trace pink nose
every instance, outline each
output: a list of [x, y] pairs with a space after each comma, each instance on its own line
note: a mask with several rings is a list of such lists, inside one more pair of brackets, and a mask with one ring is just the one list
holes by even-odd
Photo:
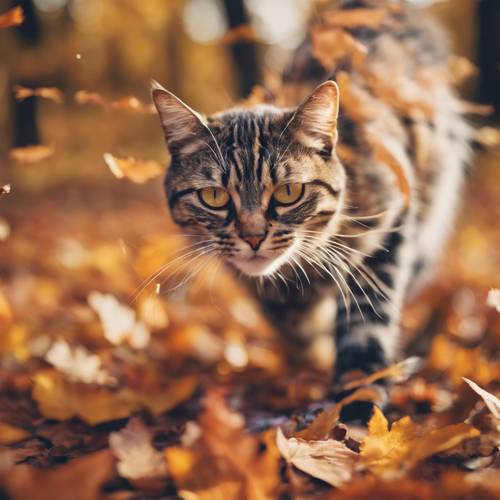
[[254, 251], [257, 251], [260, 247], [266, 236], [265, 232], [264, 234], [250, 234], [246, 235], [242, 234], [241, 237]]

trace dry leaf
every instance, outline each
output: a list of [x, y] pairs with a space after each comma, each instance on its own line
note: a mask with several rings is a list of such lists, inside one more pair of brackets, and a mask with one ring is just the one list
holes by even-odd
[[369, 431], [361, 446], [361, 455], [363, 464], [375, 474], [380, 477], [389, 478], [399, 477], [406, 471], [411, 469], [420, 461], [430, 456], [454, 447], [464, 440], [479, 435], [479, 431], [467, 424], [461, 423], [431, 430], [427, 430], [417, 427], [412, 421], [410, 417], [405, 417], [393, 423], [389, 431], [388, 422], [381, 410], [375, 406], [373, 415], [369, 423]]
[[5, 28], [17, 26], [23, 23], [24, 19], [24, 13], [22, 7], [17, 6], [0, 15], [0, 28]]
[[243, 24], [232, 29], [227, 32], [216, 42], [225, 45], [230, 45], [243, 42], [253, 43], [257, 43], [261, 42], [260, 38], [257, 35], [251, 25]]
[[144, 323], [136, 319], [136, 315], [134, 311], [128, 307], [123, 305], [111, 294], [104, 294], [94, 291], [89, 294], [88, 299], [88, 304], [98, 313], [104, 332], [105, 338], [114, 345], [119, 345], [125, 342], [129, 343], [131, 347], [138, 349], [144, 349], [149, 345], [150, 339], [150, 332]]
[[384, 369], [378, 371], [367, 376], [350, 381], [342, 386], [342, 390], [351, 390], [361, 386], [367, 386], [381, 379], [393, 379], [394, 382], [399, 383], [406, 381], [411, 376], [417, 372], [421, 366], [421, 359], [417, 357], [410, 357], [405, 360]]
[[8, 498], [14, 500], [52, 500], [56, 499], [87, 500], [94, 500], [101, 497], [101, 487], [104, 482], [112, 477], [113, 461], [111, 453], [107, 449], [69, 462], [51, 470], [47, 470], [25, 465], [18, 465], [9, 470], [5, 477], [5, 488], [8, 494]]
[[118, 432], [111, 432], [109, 439], [110, 447], [114, 455], [118, 460], [117, 468], [120, 476], [129, 479], [136, 479], [156, 477], [166, 475], [167, 469], [164, 455], [156, 450], [152, 444], [152, 436], [150, 432], [139, 418], [135, 417], [130, 420], [126, 426]]
[[15, 148], [11, 149], [9, 153], [9, 157], [14, 160], [21, 163], [32, 163], [45, 160], [52, 156], [55, 152], [55, 145], [38, 145]]
[[[324, 68], [331, 70], [340, 62], [346, 58], [350, 58], [355, 67], [360, 67], [364, 64], [367, 53], [367, 48], [359, 41], [347, 32], [337, 29], [321, 27], [315, 27], [311, 32], [312, 45], [314, 57], [321, 63]], [[344, 95], [341, 93], [341, 100]]]
[[114, 380], [106, 370], [101, 367], [102, 362], [98, 355], [91, 353], [82, 346], [71, 347], [65, 340], [59, 340], [54, 342], [45, 356], [45, 360], [67, 376], [71, 381], [82, 382], [88, 384], [92, 383], [101, 384], [105, 384], [114, 382]]
[[500, 399], [494, 395], [480, 387], [480, 386], [471, 380], [463, 377], [463, 379], [483, 400], [488, 408], [495, 418], [500, 419]]
[[497, 312], [500, 312], [500, 289], [490, 289], [488, 293], [487, 301], [487, 305], [497, 310]]
[[284, 435], [279, 427], [276, 434], [276, 444], [283, 458], [300, 470], [337, 488], [351, 479], [354, 466], [358, 458], [357, 454], [345, 446], [342, 442], [331, 439], [320, 441], [307, 441], [291, 437], [288, 440]]
[[351, 29], [362, 27], [368, 28], [376, 30], [382, 27], [388, 13], [386, 9], [382, 8], [369, 9], [367, 8], [356, 8], [358, 9], [340, 10], [334, 10], [328, 11], [323, 14], [323, 17], [328, 25], [342, 28]]
[[137, 160], [133, 158], [122, 159], [115, 157], [109, 153], [105, 153], [103, 157], [107, 165], [115, 177], [120, 178], [126, 178], [136, 183], [140, 184], [144, 183], [153, 178], [160, 176], [164, 170], [160, 164], [154, 160], [144, 161]]
[[107, 107], [107, 103], [105, 99], [98, 93], [84, 90], [78, 90], [74, 95], [74, 100], [79, 104], [93, 104], [104, 108]]
[[40, 97], [51, 100], [59, 104], [64, 102], [64, 95], [58, 88], [52, 87], [47, 87], [29, 88], [18, 85], [15, 85], [13, 89], [15, 97], [17, 100], [21, 101], [29, 97], [35, 96]]
[[4, 195], [5, 194], [9, 194], [11, 191], [11, 186], [10, 184], [0, 185], [0, 197]]

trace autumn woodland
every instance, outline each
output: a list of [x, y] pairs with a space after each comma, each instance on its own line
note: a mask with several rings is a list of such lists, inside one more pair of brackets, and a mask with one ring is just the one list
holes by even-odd
[[[450, 61], [449, 76], [460, 91], [462, 107], [475, 127], [474, 161], [470, 168], [454, 234], [433, 282], [404, 309], [402, 355], [398, 363], [372, 375], [351, 380], [342, 399], [332, 400], [329, 385], [334, 348], [322, 339], [304, 352], [275, 332], [241, 284], [218, 261], [184, 259], [189, 244], [168, 217], [161, 179], [170, 161], [149, 92], [153, 78], [203, 113], [265, 101], [277, 84], [277, 75], [307, 30], [308, 19], [321, 16], [331, 2], [312, 0], [26, 0], [0, 3], [0, 498], [17, 500], [238, 499], [500, 499], [500, 137], [498, 122], [499, 12], [497, 1], [452, 0], [412, 2], [434, 13], [447, 29], [456, 55]], [[353, 402], [374, 400], [370, 383], [383, 378], [393, 381], [387, 406], [373, 408], [368, 422], [343, 418], [343, 409]], [[317, 59], [327, 65], [333, 42], [326, 36], [313, 37]], [[350, 23], [383, 23], [383, 13], [377, 18], [352, 17]], [[355, 58], [363, 48], [349, 46]]]

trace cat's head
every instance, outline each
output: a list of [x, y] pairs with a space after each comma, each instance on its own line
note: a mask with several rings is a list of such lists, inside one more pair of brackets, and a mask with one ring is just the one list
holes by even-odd
[[260, 106], [253, 109], [234, 109], [205, 118], [190, 108], [171, 93], [157, 86], [153, 90], [153, 99], [158, 112], [172, 159], [165, 181], [168, 203], [175, 222], [200, 242], [200, 248], [218, 255], [246, 275], [255, 276], [271, 275], [284, 265], [307, 261], [339, 223], [345, 185], [345, 172], [335, 153], [339, 94], [337, 85], [329, 80], [320, 86], [296, 109], [283, 109], [272, 106]]

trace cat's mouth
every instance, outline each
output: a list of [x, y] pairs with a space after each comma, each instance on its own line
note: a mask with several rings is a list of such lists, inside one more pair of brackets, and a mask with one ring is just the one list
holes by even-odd
[[273, 254], [268, 254], [263, 252], [244, 256], [239, 256], [231, 260], [231, 264], [244, 274], [254, 277], [271, 275], [284, 263], [287, 261], [288, 257], [287, 251], [279, 255]]

